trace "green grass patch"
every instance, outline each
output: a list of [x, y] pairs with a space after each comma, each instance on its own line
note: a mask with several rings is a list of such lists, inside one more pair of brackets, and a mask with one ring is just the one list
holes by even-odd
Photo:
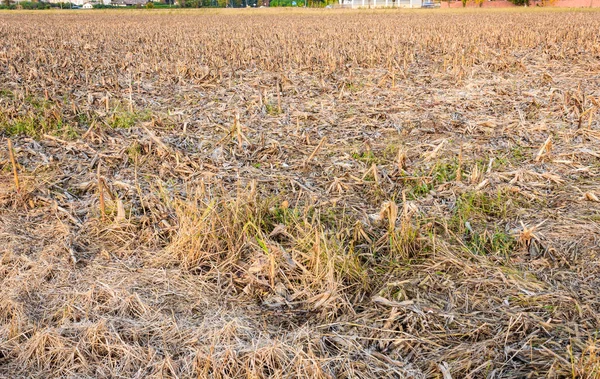
[[515, 145], [511, 148], [508, 160], [516, 164], [519, 164], [523, 162], [527, 157], [523, 147], [519, 145]]
[[425, 196], [437, 186], [449, 182], [455, 181], [458, 165], [457, 161], [454, 160], [449, 162], [439, 162], [427, 172], [422, 171], [416, 175], [418, 177], [408, 182], [409, 186], [409, 190], [407, 191], [407, 195], [410, 200], [414, 200]]
[[491, 233], [486, 230], [481, 233], [475, 233], [469, 236], [467, 240], [467, 246], [473, 254], [484, 255], [499, 255], [508, 257], [514, 249], [516, 245], [516, 241], [515, 238], [505, 232], [497, 230]]
[[281, 114], [283, 112], [278, 108], [280, 107], [276, 104], [270, 102], [266, 102], [268, 103], [265, 103], [265, 109], [267, 114], [273, 116], [277, 116]]
[[25, 135], [34, 138], [38, 138], [45, 134], [49, 134], [57, 136], [72, 138], [76, 138], [78, 134], [77, 130], [68, 123], [64, 122], [63, 119], [46, 118], [38, 117], [31, 114], [22, 116], [14, 118], [0, 120], [0, 131], [9, 136]]
[[380, 161], [370, 149], [369, 151], [361, 152], [355, 152], [351, 153], [352, 158], [356, 160], [364, 163], [368, 165], [377, 164], [381, 163], [380, 162]]
[[500, 189], [494, 193], [478, 192], [468, 192], [461, 195], [457, 199], [453, 214], [448, 223], [449, 229], [463, 237], [466, 247], [474, 254], [486, 255], [491, 254], [509, 256], [516, 246], [516, 239], [497, 225], [505, 222], [515, 206], [520, 206], [519, 198], [503, 189]]
[[13, 92], [7, 89], [0, 89], [0, 98], [4, 98], [13, 99], [14, 97], [14, 96]]
[[137, 123], [147, 121], [151, 119], [151, 114], [149, 111], [139, 112], [130, 112], [117, 112], [112, 115], [108, 121], [109, 127], [116, 129], [128, 129], [133, 127], [137, 125]]

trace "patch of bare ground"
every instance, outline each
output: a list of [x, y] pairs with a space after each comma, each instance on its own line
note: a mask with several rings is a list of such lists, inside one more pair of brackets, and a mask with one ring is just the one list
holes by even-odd
[[120, 377], [509, 378], [599, 378], [599, 332], [600, 138], [600, 17], [593, 11], [372, 12], [247, 10], [188, 12], [0, 13], [0, 301], [0, 377]]

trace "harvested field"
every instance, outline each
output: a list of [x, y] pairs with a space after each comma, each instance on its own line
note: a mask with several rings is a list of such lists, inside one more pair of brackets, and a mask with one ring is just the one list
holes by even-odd
[[285, 377], [336, 378], [600, 378], [600, 281], [600, 13], [593, 11], [506, 10], [502, 11], [254, 11], [123, 11], [0, 13], [0, 357], [0, 377], [238, 378]]

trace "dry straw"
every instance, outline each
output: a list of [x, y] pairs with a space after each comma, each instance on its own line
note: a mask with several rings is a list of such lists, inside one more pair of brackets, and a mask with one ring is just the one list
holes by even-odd
[[0, 377], [393, 378], [599, 378], [598, 331], [600, 327], [598, 217], [600, 143], [598, 60], [600, 53], [600, 19], [596, 11], [503, 10], [283, 10], [267, 9], [116, 11], [81, 13], [0, 13], [0, 136], [8, 139], [8, 153], [0, 157]]

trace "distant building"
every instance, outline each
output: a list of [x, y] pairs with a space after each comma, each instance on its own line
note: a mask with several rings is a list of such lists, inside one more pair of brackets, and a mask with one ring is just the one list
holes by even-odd
[[82, 5], [82, 9], [93, 9], [93, 5], [92, 4], [88, 2], [89, 3], [86, 3]]
[[338, 0], [340, 5], [345, 8], [411, 8], [422, 8], [424, 0]]
[[149, 1], [147, 0], [112, 0], [112, 5], [119, 6], [138, 6], [136, 5], [142, 6], [146, 5]]
[[[45, 0], [46, 2], [51, 3], [62, 3], [69, 2], [73, 4], [74, 5], [80, 6], [83, 8], [84, 5], [88, 3], [93, 7], [94, 3], [95, 4], [111, 5], [111, 0], [101, 0], [97, 1], [83, 0]], [[89, 7], [84, 9], [90, 9]]]

